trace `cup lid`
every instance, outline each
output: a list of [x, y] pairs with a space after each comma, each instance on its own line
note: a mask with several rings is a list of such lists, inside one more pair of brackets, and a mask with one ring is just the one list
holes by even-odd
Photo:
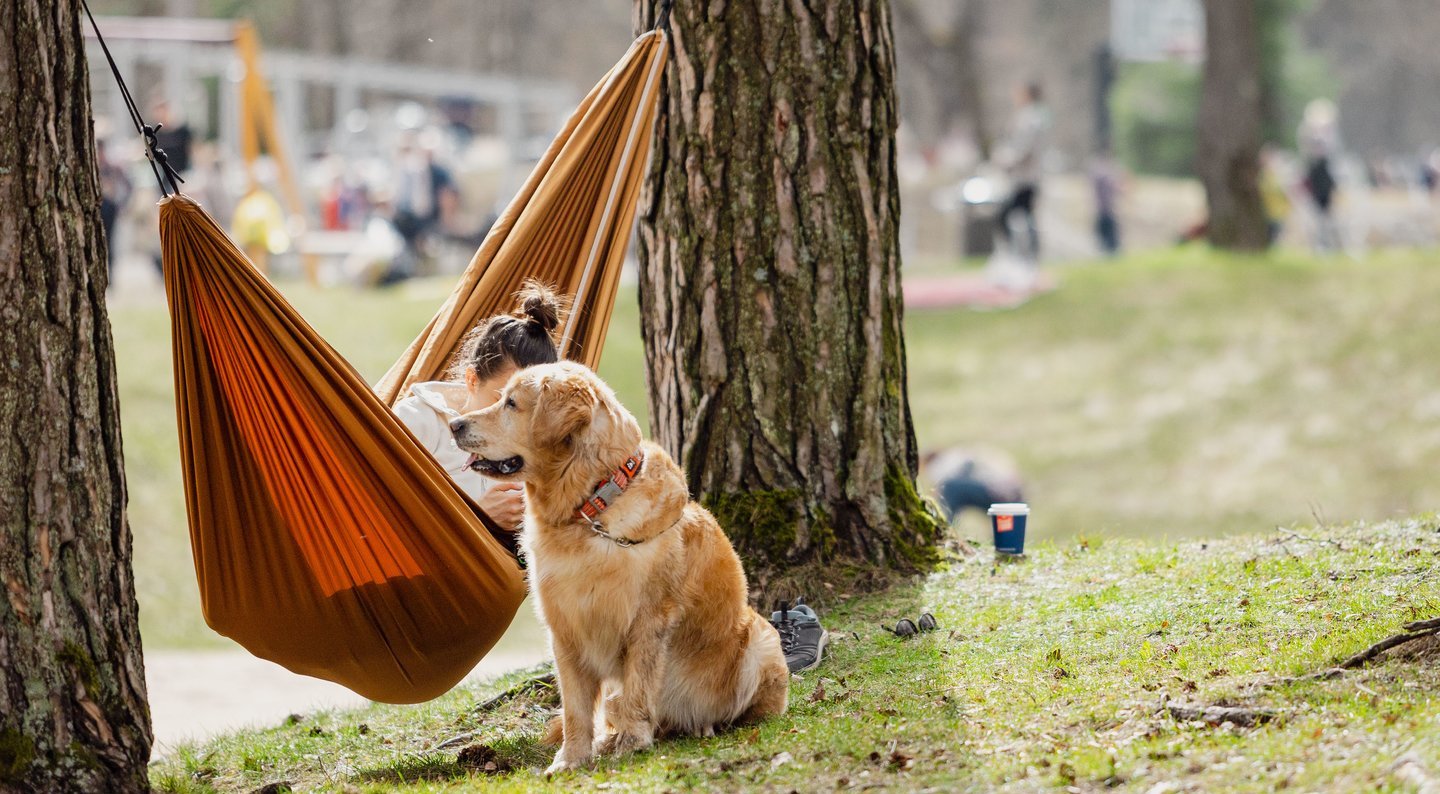
[[1027, 503], [997, 503], [991, 505], [988, 511], [989, 515], [1027, 515], [1030, 511]]

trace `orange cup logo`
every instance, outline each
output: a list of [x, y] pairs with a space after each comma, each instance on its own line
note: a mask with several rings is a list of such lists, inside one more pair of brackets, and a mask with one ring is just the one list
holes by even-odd
[[996, 531], [1001, 532], [1007, 532], [1013, 530], [1014, 517], [1009, 515], [996, 516]]

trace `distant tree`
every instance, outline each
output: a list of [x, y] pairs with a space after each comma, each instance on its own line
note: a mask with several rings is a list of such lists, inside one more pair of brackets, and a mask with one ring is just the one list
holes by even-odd
[[933, 24], [923, 12], [924, 0], [892, 0], [895, 19], [895, 36], [903, 66], [912, 69], [896, 84], [906, 111], [905, 123], [924, 127], [920, 131], [926, 141], [932, 142], [948, 132], [950, 124], [961, 120], [969, 129], [983, 158], [989, 156], [993, 132], [986, 113], [985, 77], [978, 44], [982, 28], [984, 8], [981, 0], [961, 0], [947, 5], [948, 17], [944, 24]]
[[[890, 8], [887, 0], [811, 0], [805, 3], [733, 0], [721, 6], [684, 1], [673, 4], [674, 53], [667, 73], [649, 180], [640, 208], [640, 295], [653, 435], [682, 463], [693, 493], [716, 513], [762, 588], [770, 576], [809, 563], [828, 563], [832, 581], [844, 561], [857, 570], [916, 569], [932, 559], [943, 526], [916, 493], [917, 450], [908, 405], [900, 282], [895, 134], [898, 121]], [[641, 22], [654, 19], [654, 4], [641, 0]]]
[[1206, 52], [1197, 134], [1197, 172], [1205, 187], [1209, 212], [1209, 241], [1216, 247], [1241, 250], [1262, 250], [1269, 245], [1268, 225], [1259, 188], [1259, 160], [1266, 93], [1264, 89], [1257, 0], [1205, 0]]
[[1343, 111], [1340, 117], [1341, 139], [1348, 150], [1368, 157], [1410, 152], [1431, 152], [1440, 140], [1440, 93], [1433, 88], [1440, 80], [1440, 17], [1433, 4], [1417, 3], [1412, 0], [1312, 0], [1298, 19], [1303, 38], [1329, 65], [1334, 77], [1321, 90], [1308, 92], [1307, 100], [1321, 95], [1336, 99]]
[[105, 303], [107, 270], [90, 108], [89, 80], [76, 0], [10, 0], [0, 8], [0, 140], [0, 746], [0, 792], [122, 792], [146, 790], [151, 738], [133, 582], [114, 357]]

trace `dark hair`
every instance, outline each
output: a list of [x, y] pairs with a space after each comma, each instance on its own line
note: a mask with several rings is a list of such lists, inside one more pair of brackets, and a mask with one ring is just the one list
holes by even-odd
[[477, 325], [462, 349], [454, 375], [461, 377], [471, 371], [483, 381], [508, 365], [520, 368], [555, 362], [560, 358], [551, 332], [558, 326], [563, 306], [561, 299], [552, 289], [534, 281], [527, 281], [516, 295], [519, 308], [511, 314], [497, 315]]

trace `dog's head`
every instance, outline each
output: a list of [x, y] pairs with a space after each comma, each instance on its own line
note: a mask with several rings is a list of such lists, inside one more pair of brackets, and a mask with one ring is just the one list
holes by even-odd
[[590, 477], [597, 466], [614, 465], [615, 451], [632, 452], [641, 440], [637, 421], [617, 401], [612, 391], [592, 371], [580, 364], [564, 361], [520, 370], [510, 379], [493, 406], [454, 419], [449, 425], [459, 448], [476, 456], [472, 468], [488, 477], [504, 480], [543, 481], [562, 468]]

